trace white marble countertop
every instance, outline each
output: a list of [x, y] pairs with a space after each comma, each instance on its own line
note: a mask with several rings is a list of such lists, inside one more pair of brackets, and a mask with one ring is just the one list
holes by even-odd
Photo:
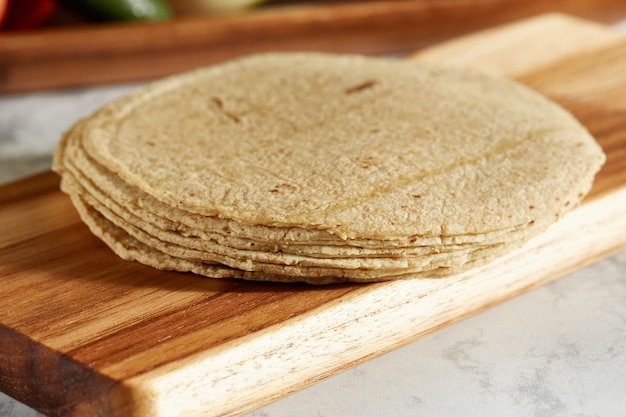
[[[348, 417], [411, 416], [581, 416], [626, 417], [626, 251], [610, 258], [374, 359], [251, 413], [247, 417], [336, 416]], [[103, 103], [131, 89], [132, 85], [59, 92], [0, 96], [0, 184], [48, 168], [52, 150], [62, 132], [78, 118], [88, 114]], [[33, 417], [41, 414], [0, 393], [0, 417]], [[626, 29], [625, 21], [619, 26]]]

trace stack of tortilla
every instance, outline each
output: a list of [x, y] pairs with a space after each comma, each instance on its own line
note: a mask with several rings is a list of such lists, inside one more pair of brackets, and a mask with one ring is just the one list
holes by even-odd
[[361, 282], [420, 277], [437, 277], [483, 264], [520, 246], [577, 205], [590, 189], [595, 175], [604, 162], [604, 154], [592, 137], [568, 112], [533, 91], [515, 83], [464, 70], [425, 66], [388, 59], [307, 53], [261, 54], [161, 80], [140, 88], [75, 124], [62, 140], [55, 155], [54, 168], [62, 177], [62, 189], [68, 193], [87, 226], [121, 257], [161, 269], [193, 272], [210, 277], [309, 283]]

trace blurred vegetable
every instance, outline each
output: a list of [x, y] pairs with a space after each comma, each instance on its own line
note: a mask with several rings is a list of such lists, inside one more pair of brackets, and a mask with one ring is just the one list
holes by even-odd
[[86, 15], [95, 20], [106, 21], [123, 21], [146, 20], [165, 20], [171, 17], [169, 6], [166, 0], [66, 0], [63, 2], [70, 7]]
[[7, 8], [8, 4], [8, 0], [0, 0], [0, 27], [2, 27], [3, 22], [6, 15]]
[[56, 0], [0, 0], [0, 27], [4, 30], [24, 30], [33, 28], [39, 26], [47, 21], [55, 10], [57, 6]]
[[7, 0], [0, 0], [0, 27], [2, 27], [2, 22], [4, 22], [4, 16], [6, 16], [7, 12], [7, 6], [9, 5], [9, 1]]
[[266, 1], [264, 0], [168, 0], [172, 8], [176, 14], [208, 13], [231, 12], [245, 9]]

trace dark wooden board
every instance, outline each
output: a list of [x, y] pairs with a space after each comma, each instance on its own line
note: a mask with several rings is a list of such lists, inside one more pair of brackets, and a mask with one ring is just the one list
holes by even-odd
[[51, 28], [21, 33], [0, 33], [0, 93], [74, 87], [151, 79], [254, 52], [285, 50], [306, 50], [376, 54], [405, 52], [486, 27], [545, 12], [561, 11], [606, 22], [615, 21], [626, 16], [626, 2], [617, 0], [405, 0], [369, 1], [295, 2], [233, 15], [184, 17], [165, 22], [154, 23], [83, 25]]

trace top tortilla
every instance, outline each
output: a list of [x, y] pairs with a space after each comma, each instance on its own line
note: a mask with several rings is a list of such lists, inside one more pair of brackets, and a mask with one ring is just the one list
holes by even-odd
[[344, 239], [383, 239], [387, 236], [434, 236], [488, 233], [559, 215], [578, 203], [589, 190], [594, 176], [604, 162], [604, 154], [586, 130], [564, 109], [528, 89], [513, 82], [463, 70], [428, 67], [400, 61], [351, 56], [300, 53], [257, 55], [156, 82], [106, 106], [84, 122], [83, 146], [91, 157], [130, 184], [166, 204], [193, 213], [233, 220], [242, 224], [325, 230]]

